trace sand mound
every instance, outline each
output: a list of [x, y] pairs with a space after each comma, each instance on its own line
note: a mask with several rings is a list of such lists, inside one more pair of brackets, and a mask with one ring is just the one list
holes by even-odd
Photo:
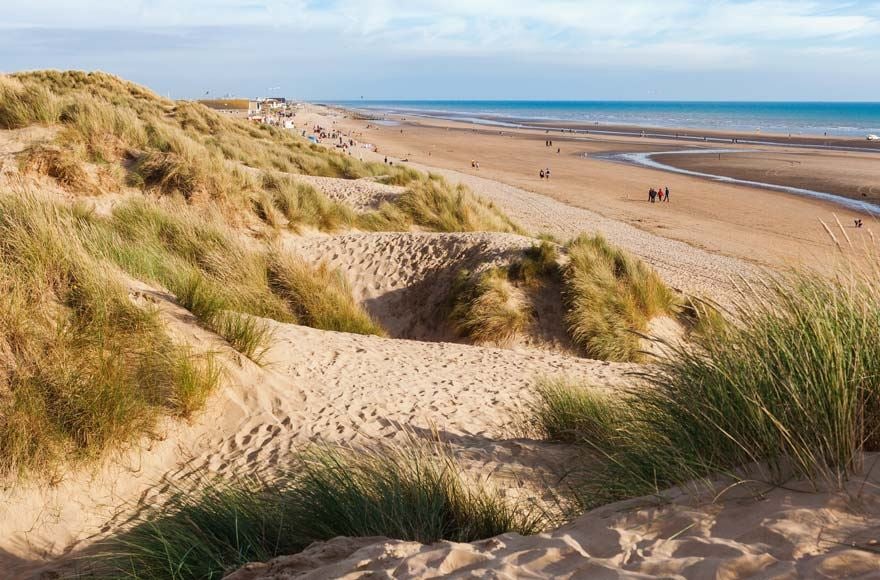
[[[861, 480], [853, 481], [845, 493], [823, 494], [781, 489], [736, 488], [717, 502], [700, 504], [684, 495], [663, 506], [654, 499], [633, 500], [602, 507], [551, 533], [526, 538], [512, 533], [469, 544], [439, 542], [432, 545], [386, 540], [359, 549], [349, 538], [342, 538], [315, 545], [297, 559], [278, 558], [266, 564], [253, 564], [229, 576], [235, 580], [272, 580], [334, 578], [652, 578], [656, 577], [719, 578], [876, 578], [880, 569], [880, 495], [876, 476], [863, 485]], [[308, 568], [308, 562], [320, 562], [320, 555], [341, 554], [341, 560]]]
[[28, 577], [54, 560], [54, 566], [100, 539], [118, 531], [136, 509], [158, 505], [174, 484], [189, 475], [266, 473], [284, 465], [290, 453], [315, 441], [354, 444], [440, 435], [473, 475], [495, 475], [513, 496], [557, 468], [565, 458], [557, 449], [539, 442], [510, 438], [521, 406], [530, 396], [535, 375], [573, 375], [614, 390], [631, 384], [634, 365], [604, 363], [541, 353], [526, 353], [456, 344], [419, 342], [330, 332], [269, 321], [275, 332], [275, 342], [262, 369], [228, 348], [221, 339], [198, 326], [190, 313], [178, 307], [168, 295], [132, 281], [133, 297], [156, 303], [176, 340], [191, 345], [196, 352], [217, 351], [226, 370], [226, 384], [209, 402], [208, 407], [190, 424], [170, 421], [158, 428], [159, 437], [92, 470], [67, 472], [63, 480], [49, 487], [37, 481], [0, 491], [0, 566], [14, 577]]
[[523, 236], [493, 233], [355, 233], [336, 236], [288, 237], [285, 241], [286, 247], [311, 262], [325, 261], [328, 265], [341, 271], [351, 284], [354, 295], [393, 337], [420, 340], [455, 340], [455, 335], [443, 314], [453, 281], [462, 270], [479, 270], [509, 263], [513, 259], [521, 256], [521, 252], [535, 244], [535, 240]]
[[331, 199], [348, 205], [357, 211], [362, 212], [378, 208], [383, 202], [390, 201], [402, 194], [405, 188], [397, 186], [388, 185], [369, 179], [358, 179], [354, 180], [338, 178], [289, 174], [294, 179], [311, 185]]

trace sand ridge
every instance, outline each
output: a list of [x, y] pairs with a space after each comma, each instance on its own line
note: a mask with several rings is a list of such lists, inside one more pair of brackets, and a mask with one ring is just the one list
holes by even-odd
[[852, 482], [843, 493], [811, 493], [809, 488], [769, 489], [757, 485], [734, 489], [714, 501], [710, 497], [701, 501], [676, 489], [664, 494], [667, 504], [651, 498], [640, 498], [601, 507], [550, 533], [527, 537], [511, 533], [467, 544], [443, 541], [428, 545], [384, 539], [368, 545], [343, 538], [315, 544], [300, 555], [278, 558], [267, 563], [250, 564], [228, 577], [232, 580], [274, 580], [336, 578], [573, 578], [876, 578], [880, 572], [880, 551], [873, 549], [880, 537], [880, 496], [876, 492], [880, 480], [875, 476]]

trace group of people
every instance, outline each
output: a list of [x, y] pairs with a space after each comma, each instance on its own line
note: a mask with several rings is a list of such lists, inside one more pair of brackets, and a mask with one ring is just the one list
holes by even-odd
[[670, 191], [667, 185], [665, 188], [661, 187], [657, 189], [651, 188], [649, 190], [649, 200], [651, 203], [655, 203], [655, 201], [664, 202], [669, 202], [669, 197]]
[[539, 174], [541, 179], [550, 179], [551, 173], [549, 168], [545, 168], [540, 170]]
[[863, 220], [861, 219], [854, 219], [856, 229], [857, 228], [862, 228], [863, 226]]
[[480, 166], [479, 162], [475, 160], [472, 160], [471, 163], [471, 167], [474, 169], [479, 170]]

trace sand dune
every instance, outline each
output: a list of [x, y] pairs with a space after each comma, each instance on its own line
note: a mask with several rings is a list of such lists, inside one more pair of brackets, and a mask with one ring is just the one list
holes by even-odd
[[622, 388], [634, 380], [627, 375], [636, 365], [605, 363], [543, 353], [526, 353], [456, 344], [419, 342], [330, 332], [271, 322], [276, 340], [262, 369], [227, 347], [220, 338], [198, 326], [192, 315], [175, 304], [171, 296], [132, 280], [132, 297], [157, 304], [176, 340], [192, 345], [196, 352], [216, 351], [226, 363], [225, 385], [192, 424], [168, 422], [160, 427], [160, 437], [92, 469], [71, 471], [52, 487], [35, 481], [0, 491], [0, 565], [26, 578], [45, 567], [65, 565], [64, 554], [78, 551], [121, 528], [134, 511], [155, 504], [178, 482], [190, 475], [263, 473], [285, 465], [286, 458], [297, 448], [319, 441], [357, 445], [374, 439], [388, 440], [439, 434], [477, 475], [496, 474], [514, 494], [517, 487], [539, 479], [565, 459], [548, 444], [512, 438], [518, 411], [530, 395], [535, 376], [560, 374], [584, 377], [605, 388]]
[[[384, 338], [337, 333], [268, 321], [275, 339], [260, 368], [203, 327], [167, 293], [131, 279], [131, 298], [157, 305], [174, 339], [199, 353], [214, 352], [225, 369], [224, 385], [192, 423], [164, 421], [154, 439], [142, 441], [95, 467], [70, 469], [59, 481], [18, 483], [0, 491], [0, 576], [27, 577], [64, 565], [98, 541], [122, 530], [135, 512], [161, 504], [163, 497], [189, 476], [237, 476], [283, 469], [294, 452], [319, 441], [354, 446], [372, 442], [441, 437], [473, 477], [488, 478], [510, 496], [546, 489], [544, 482], [569, 459], [567, 448], [521, 437], [520, 414], [532, 395], [536, 376], [568, 375], [609, 392], [633, 386], [639, 366], [593, 361], [546, 351], [487, 348], [441, 341], [455, 339], [440, 313], [457, 272], [506, 264], [535, 240], [508, 234], [351, 233], [282, 238], [285, 247], [312, 262], [324, 261], [347, 276], [355, 295], [395, 338]], [[645, 499], [603, 507], [554, 532], [529, 538], [507, 535], [471, 544], [439, 543], [428, 546], [379, 538], [340, 539], [318, 545], [301, 554], [246, 568], [236, 578], [420, 577], [454, 576], [515, 577], [639, 577], [671, 575], [722, 577], [869, 574], [880, 565], [875, 554], [833, 543], [866, 542], [879, 534], [880, 496], [874, 479], [845, 496], [764, 489], [760, 500], [728, 495], [722, 503], [695, 504], [693, 499], [677, 495], [669, 506]], [[522, 189], [454, 171], [438, 171], [453, 181], [466, 183], [534, 232], [551, 232], [565, 238], [584, 232], [598, 232], [652, 264], [671, 285], [688, 293], [730, 302], [736, 293], [730, 279], [755, 273], [744, 261], [718, 256]], [[295, 176], [358, 210], [372, 209], [403, 190], [371, 181]], [[24, 135], [0, 151], [0, 157], [19, 153]]]
[[528, 537], [508, 534], [468, 544], [444, 542], [429, 545], [386, 540], [340, 538], [315, 545], [301, 554], [247, 566], [227, 577], [231, 580], [273, 580], [335, 578], [684, 578], [876, 578], [880, 569], [880, 496], [877, 492], [878, 476], [852, 482], [844, 493], [810, 493], [809, 487], [799, 489], [735, 488], [716, 501], [708, 497], [703, 504], [689, 495], [664, 494], [672, 503], [664, 504], [647, 497], [602, 507], [551, 533]]
[[449, 300], [450, 287], [461, 270], [479, 271], [494, 266], [507, 264], [536, 242], [531, 238], [508, 234], [481, 233], [353, 233], [333, 236], [289, 237], [285, 239], [285, 247], [314, 263], [323, 261], [344, 274], [351, 285], [354, 295], [393, 337], [421, 340], [455, 340], [455, 335], [445, 320], [442, 310]]
[[388, 185], [369, 179], [362, 179], [350, 180], [337, 178], [292, 174], [288, 174], [298, 181], [311, 185], [323, 193], [329, 198], [335, 201], [346, 204], [358, 211], [368, 211], [378, 208], [383, 202], [391, 201], [405, 191], [403, 187]]

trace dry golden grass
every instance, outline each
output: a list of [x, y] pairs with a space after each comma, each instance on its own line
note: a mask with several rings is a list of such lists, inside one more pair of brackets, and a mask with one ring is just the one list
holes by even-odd
[[[84, 162], [115, 164], [128, 169], [128, 184], [164, 195], [180, 196], [192, 203], [211, 202], [220, 206], [231, 223], [248, 223], [248, 214], [277, 228], [281, 221], [268, 203], [268, 195], [293, 230], [308, 226], [332, 231], [342, 227], [406, 229], [413, 225], [434, 231], [519, 231], [518, 227], [490, 204], [479, 199], [460, 186], [452, 187], [439, 177], [423, 175], [411, 169], [364, 162], [308, 142], [286, 131], [226, 116], [195, 102], [175, 102], [164, 99], [144, 88], [103, 73], [40, 71], [2, 77], [0, 107], [0, 127], [13, 128], [35, 123], [60, 124], [65, 128], [58, 140], [63, 147], [82, 149]], [[315, 191], [287, 184], [279, 172], [346, 178], [372, 177], [389, 184], [410, 186], [406, 193], [394, 204], [362, 217]], [[262, 170], [270, 178], [256, 179], [243, 168]], [[72, 166], [63, 173], [72, 174]]]
[[637, 332], [644, 332], [650, 319], [659, 315], [676, 313], [677, 302], [674, 294], [650, 267], [626, 252], [610, 245], [600, 236], [593, 237], [582, 235], [568, 244], [569, 261], [564, 270], [565, 296], [569, 309], [566, 319], [569, 331], [575, 343], [583, 347], [588, 356], [604, 360], [637, 362], [643, 359]]
[[479, 344], [494, 344], [500, 346], [508, 345], [525, 330], [530, 320], [530, 306], [524, 294], [511, 283], [506, 268], [493, 268], [474, 277], [467, 271], [461, 272], [453, 290], [454, 302], [450, 318], [457, 332]]
[[136, 305], [112, 268], [94, 258], [77, 239], [74, 212], [22, 192], [0, 192], [0, 289], [4, 297], [0, 304], [0, 472], [16, 474], [51, 472], [60, 462], [90, 459], [150, 433], [158, 415], [188, 416], [197, 409], [220, 379], [215, 366], [172, 344], [155, 312]]
[[20, 160], [20, 167], [26, 173], [33, 173], [46, 175], [56, 180], [65, 190], [86, 195], [93, 195], [99, 192], [98, 188], [91, 178], [86, 170], [81, 152], [71, 147], [63, 148], [55, 146], [37, 146], [29, 149]]
[[271, 259], [269, 268], [270, 284], [274, 291], [286, 301], [301, 323], [311, 327], [334, 331], [384, 336], [385, 332], [353, 298], [351, 291], [346, 281], [340, 273], [331, 270], [323, 263], [314, 267], [295, 257], [288, 254], [276, 253]]

